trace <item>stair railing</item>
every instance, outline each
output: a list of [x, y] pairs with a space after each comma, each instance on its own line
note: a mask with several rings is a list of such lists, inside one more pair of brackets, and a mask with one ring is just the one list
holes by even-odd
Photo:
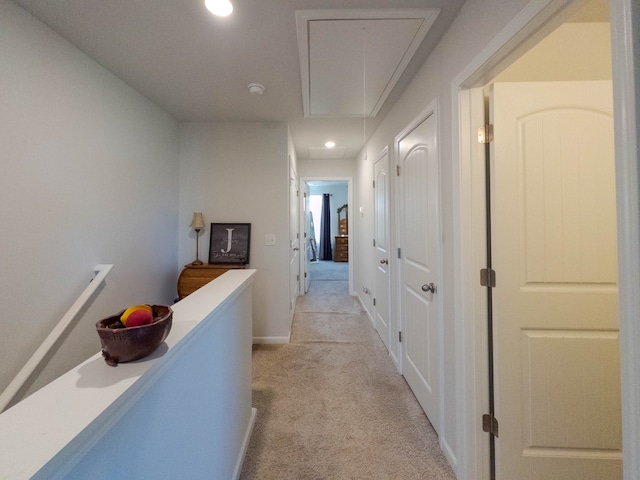
[[35, 352], [5, 389], [0, 396], [0, 413], [5, 410], [9, 404], [39, 366], [50, 351], [67, 328], [76, 318], [82, 311], [87, 302], [91, 299], [96, 290], [98, 289], [113, 266], [112, 264], [99, 264], [94, 268], [95, 276], [71, 307], [49, 334]]

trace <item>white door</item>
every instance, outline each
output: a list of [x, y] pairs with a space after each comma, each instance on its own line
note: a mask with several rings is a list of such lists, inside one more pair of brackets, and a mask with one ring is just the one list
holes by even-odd
[[621, 479], [621, 418], [618, 331], [617, 259], [614, 163], [611, 82], [574, 82], [494, 84], [490, 109], [495, 132], [492, 147], [492, 252], [496, 281], [493, 296], [495, 355], [495, 409], [500, 434], [496, 441], [496, 471], [498, 480], [597, 480]]
[[289, 324], [291, 325], [293, 318], [297, 298], [300, 293], [300, 261], [299, 257], [300, 249], [298, 206], [298, 189], [297, 184], [298, 182], [296, 172], [290, 168], [290, 191], [289, 196], [290, 206], [289, 238], [290, 252], [290, 319]]
[[304, 293], [306, 294], [309, 290], [310, 282], [310, 264], [311, 260], [315, 255], [312, 250], [311, 214], [310, 205], [309, 187], [307, 182], [303, 182], [303, 197], [304, 241], [305, 248], [304, 255], [305, 256], [303, 264]]
[[389, 321], [390, 317], [390, 260], [389, 208], [389, 160], [388, 149], [386, 147], [374, 165], [374, 247], [375, 253], [374, 258], [375, 264], [374, 297], [375, 301], [374, 312], [374, 325], [384, 344], [389, 351], [390, 329]]
[[437, 115], [433, 112], [412, 130], [399, 137], [398, 145], [400, 230], [401, 306], [402, 350], [402, 372], [436, 431], [440, 431], [440, 337], [441, 325], [438, 284], [440, 275], [441, 253], [439, 230], [439, 161], [437, 147]]

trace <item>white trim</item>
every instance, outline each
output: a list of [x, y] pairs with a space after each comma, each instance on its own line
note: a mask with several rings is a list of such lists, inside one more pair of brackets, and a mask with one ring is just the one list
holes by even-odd
[[234, 470], [232, 479], [238, 480], [240, 476], [244, 462], [255, 423], [257, 415], [257, 409], [252, 406], [250, 419], [247, 425], [239, 453]]
[[621, 369], [624, 467], [624, 480], [640, 479], [640, 323], [637, 318], [640, 311], [640, 226], [638, 153], [638, 111], [639, 65], [635, 63], [634, 50], [640, 47], [640, 33], [633, 31], [633, 20], [640, 12], [637, 0], [621, 0], [610, 2], [614, 107], [618, 241]]
[[[467, 219], [459, 225], [461, 234], [455, 236], [454, 251], [462, 252], [455, 257], [455, 271], [467, 273], [457, 275], [455, 291], [457, 299], [454, 305], [462, 311], [456, 313], [457, 365], [461, 365], [460, 358], [464, 357], [469, 369], [458, 369], [457, 390], [466, 392], [460, 398], [458, 413], [458, 438], [465, 439], [467, 445], [473, 443], [474, 447], [465, 457], [466, 472], [474, 472], [472, 478], [486, 478], [488, 471], [489, 448], [487, 437], [478, 427], [481, 416], [488, 411], [488, 387], [486, 378], [488, 349], [486, 325], [487, 301], [486, 294], [478, 287], [479, 269], [486, 266], [486, 220], [484, 174], [484, 148], [470, 135], [461, 135], [460, 149], [461, 167], [459, 182], [459, 194], [454, 196], [454, 212], [464, 211]], [[484, 122], [484, 109], [471, 108], [477, 105], [479, 96], [482, 103], [482, 88], [460, 91], [460, 132], [471, 132]], [[456, 242], [466, 240], [470, 250], [464, 250]], [[465, 299], [458, 305], [459, 298]]]
[[259, 337], [253, 336], [253, 344], [286, 344], [290, 343], [291, 333], [287, 336], [278, 336], [280, 337], [272, 336]]

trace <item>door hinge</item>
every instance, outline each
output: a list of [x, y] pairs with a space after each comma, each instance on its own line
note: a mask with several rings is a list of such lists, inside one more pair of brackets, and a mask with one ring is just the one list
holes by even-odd
[[304, 278], [307, 278], [307, 272], [304, 272]]
[[400, 331], [398, 332], [399, 336], [399, 342], [402, 343], [402, 331]]
[[300, 278], [299, 273], [297, 276], [297, 282], [299, 282]]
[[373, 180], [372, 184], [373, 182], [373, 188], [375, 188], [375, 180]]
[[397, 251], [397, 258], [400, 259], [401, 257], [401, 248], [398, 248]]
[[377, 299], [373, 298], [373, 306], [376, 306], [376, 300]]
[[484, 268], [480, 270], [480, 282], [481, 286], [495, 288], [496, 286], [496, 272], [491, 269]]
[[489, 433], [497, 437], [499, 436], [499, 429], [498, 420], [491, 414], [484, 414], [482, 417], [482, 427], [484, 432]]
[[307, 192], [304, 192], [303, 195], [305, 199], [307, 196]]
[[374, 237], [373, 242], [373, 247], [377, 246], [376, 245], [376, 241]]
[[400, 176], [400, 167], [398, 164], [396, 167], [396, 175], [399, 176]]
[[299, 190], [296, 191], [296, 196], [299, 197]]
[[478, 142], [482, 144], [487, 144], [493, 141], [493, 125], [488, 124], [478, 128]]

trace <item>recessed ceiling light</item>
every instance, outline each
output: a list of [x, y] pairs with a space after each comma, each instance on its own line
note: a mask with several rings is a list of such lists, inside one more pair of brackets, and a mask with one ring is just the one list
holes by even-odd
[[205, 5], [208, 10], [212, 13], [217, 16], [227, 16], [231, 14], [233, 10], [233, 5], [230, 0], [205, 0]]
[[330, 148], [334, 148], [336, 146], [335, 142], [331, 141], [328, 141], [325, 143], [325, 147]]

